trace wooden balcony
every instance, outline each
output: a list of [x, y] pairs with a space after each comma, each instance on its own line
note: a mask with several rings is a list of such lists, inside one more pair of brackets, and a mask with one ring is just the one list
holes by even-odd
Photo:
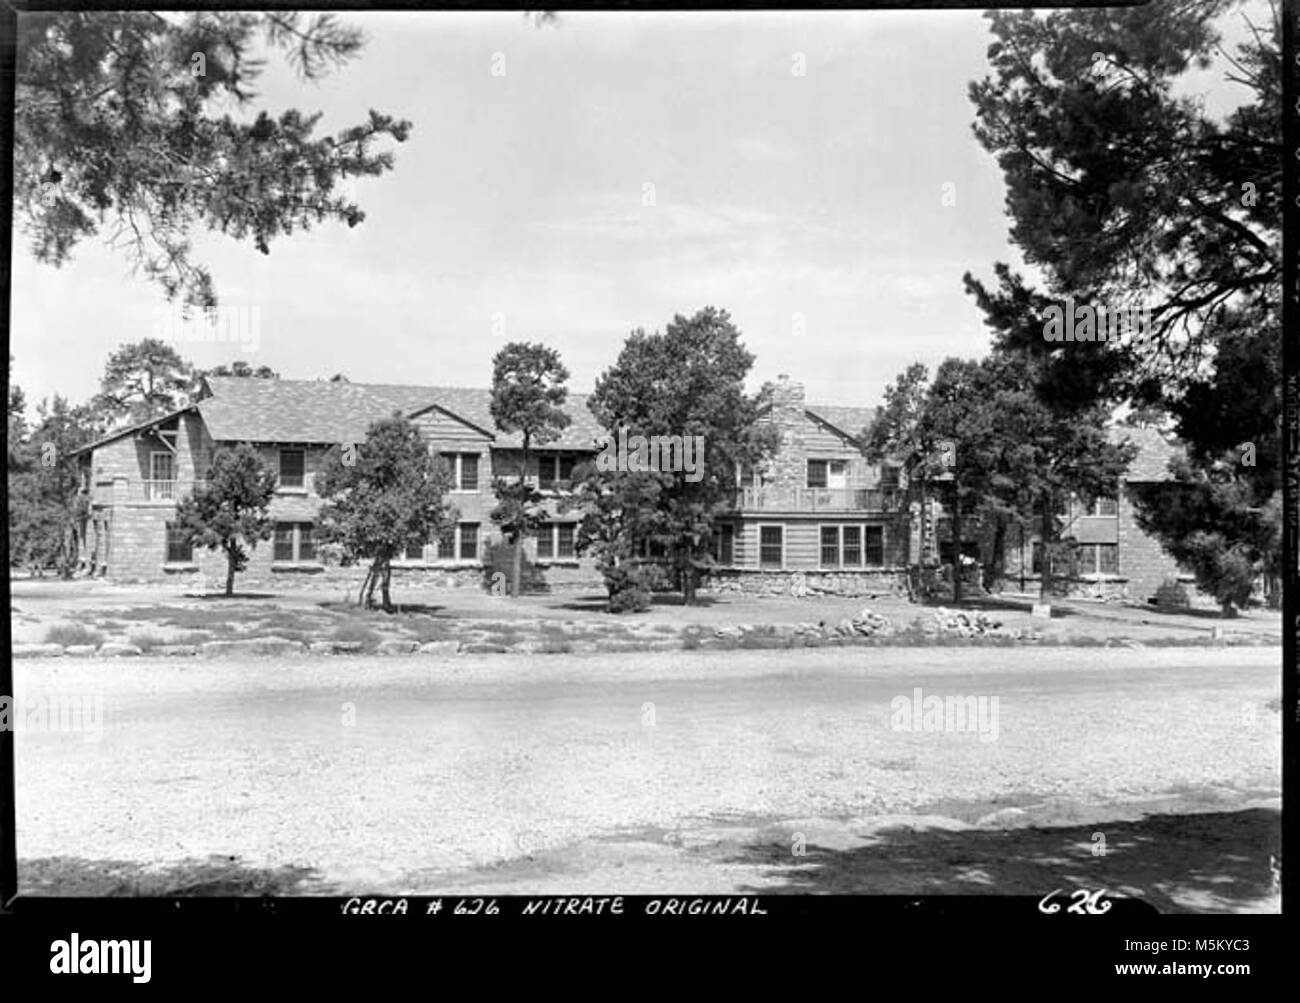
[[902, 504], [902, 493], [895, 489], [819, 488], [766, 487], [743, 487], [738, 500], [740, 511], [804, 513], [815, 512], [839, 513], [858, 512], [879, 514], [897, 512]]
[[146, 479], [129, 481], [127, 485], [126, 503], [136, 505], [164, 505], [173, 506], [183, 498], [204, 482], [193, 478], [185, 480], [150, 480]]

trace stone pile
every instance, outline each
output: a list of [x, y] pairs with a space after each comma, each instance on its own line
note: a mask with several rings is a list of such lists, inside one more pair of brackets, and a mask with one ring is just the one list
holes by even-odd
[[796, 639], [813, 640], [825, 640], [859, 638], [868, 638], [888, 635], [893, 632], [893, 625], [887, 617], [876, 613], [869, 608], [865, 608], [852, 617], [846, 617], [834, 623], [823, 620], [818, 623], [804, 622], [795, 626], [793, 635]]
[[915, 618], [911, 626], [927, 635], [947, 635], [961, 637], [1005, 637], [1016, 638], [1021, 636], [1021, 632], [1011, 629], [1004, 629], [1001, 622], [981, 612], [968, 612], [938, 607]]

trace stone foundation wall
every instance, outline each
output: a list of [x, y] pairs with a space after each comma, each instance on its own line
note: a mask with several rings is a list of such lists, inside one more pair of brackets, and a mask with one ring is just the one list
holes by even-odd
[[[366, 567], [357, 565], [276, 565], [257, 552], [270, 545], [263, 542], [254, 553], [248, 569], [235, 577], [235, 591], [240, 592], [312, 589], [328, 592], [359, 591], [366, 576]], [[495, 571], [491, 566], [472, 564], [393, 564], [391, 587], [395, 592], [414, 589], [467, 589], [490, 590], [495, 582], [503, 589], [509, 589], [509, 571]], [[204, 551], [195, 553], [195, 562], [191, 565], [164, 566], [158, 562], [138, 564], [112, 579], [121, 582], [163, 582], [175, 584], [179, 589], [201, 593], [223, 592], [225, 583], [226, 568], [223, 554]], [[586, 562], [558, 562], [527, 566], [521, 578], [525, 593], [595, 589], [603, 593], [603, 581], [595, 566]]]
[[739, 569], [717, 569], [703, 579], [699, 591], [718, 594], [735, 593], [750, 595], [802, 597], [824, 595], [836, 595], [849, 597], [889, 595], [907, 596], [907, 573], [905, 568], [883, 568], [862, 571], [814, 572]]

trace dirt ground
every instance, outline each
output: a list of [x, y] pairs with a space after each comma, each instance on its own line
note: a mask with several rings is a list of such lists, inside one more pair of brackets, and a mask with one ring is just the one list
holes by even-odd
[[[601, 593], [568, 592], [512, 598], [494, 596], [476, 589], [425, 590], [396, 587], [394, 600], [449, 623], [463, 620], [579, 622], [619, 628], [675, 630], [693, 625], [719, 628], [744, 624], [767, 625], [825, 621], [834, 623], [868, 608], [904, 625], [926, 609], [894, 597], [862, 598], [705, 596], [698, 606], [685, 607], [677, 595], [657, 595], [654, 608], [642, 614], [612, 616], [604, 611], [605, 597]], [[217, 626], [228, 620], [251, 620], [260, 614], [287, 620], [321, 615], [323, 603], [336, 604], [353, 599], [342, 589], [310, 587], [226, 598], [189, 596], [182, 587], [116, 586], [104, 582], [21, 579], [12, 581], [11, 623], [15, 642], [42, 642], [53, 625], [112, 621], [116, 612], [154, 607], [185, 611], [196, 629]], [[1205, 611], [1165, 612], [1154, 608], [1085, 601], [1054, 602], [1051, 621], [1030, 616], [1031, 598], [1019, 597], [967, 602], [961, 608], [986, 612], [1011, 629], [1033, 629], [1052, 639], [1101, 641], [1120, 637], [1140, 643], [1190, 643], [1209, 640], [1216, 628], [1228, 639], [1280, 644], [1281, 618], [1277, 611], [1253, 610], [1228, 621]], [[148, 621], [131, 623], [132, 629], [151, 630]]]
[[[881, 649], [597, 655], [266, 658], [239, 663], [156, 659], [27, 660], [15, 663], [17, 696], [99, 693], [103, 699], [102, 737], [29, 731], [16, 734], [20, 881], [32, 892], [230, 891], [424, 893], [659, 892], [1047, 893], [1054, 888], [1099, 887], [1146, 898], [1163, 911], [1275, 911], [1280, 789], [1280, 653], [1274, 648], [1018, 649]], [[922, 693], [997, 698], [997, 732], [903, 730], [895, 703]]]

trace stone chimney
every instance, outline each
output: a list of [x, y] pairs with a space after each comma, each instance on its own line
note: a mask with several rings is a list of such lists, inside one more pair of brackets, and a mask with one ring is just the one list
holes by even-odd
[[806, 459], [805, 432], [807, 424], [804, 412], [806, 405], [804, 384], [791, 380], [787, 374], [780, 374], [772, 385], [772, 420], [777, 429], [779, 437], [778, 447], [769, 471], [772, 484], [788, 488], [796, 488], [806, 486]]
[[802, 383], [791, 381], [787, 374], [779, 374], [773, 386], [773, 394], [774, 412], [780, 412], [792, 410], [796, 411], [801, 419], [805, 405], [805, 389]]

